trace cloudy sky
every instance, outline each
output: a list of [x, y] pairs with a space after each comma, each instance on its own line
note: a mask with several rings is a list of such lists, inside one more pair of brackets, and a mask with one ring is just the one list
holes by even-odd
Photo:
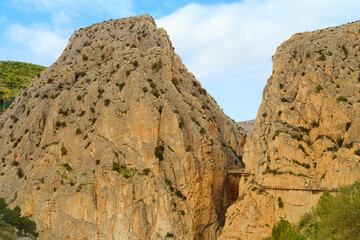
[[166, 29], [172, 40], [176, 53], [180, 55], [188, 68], [198, 79], [228, 115], [236, 121], [254, 119], [261, 101], [263, 88], [271, 72], [272, 65], [271, 58], [275, 51], [277, 46], [297, 32], [311, 31], [321, 28], [340, 25], [360, 19], [360, 0], [244, 0], [240, 1], [230, 0], [217, 1], [213, 0], [172, 0], [168, 1], [146, 0], [0, 0], [0, 60], [11, 60], [28, 62], [48, 66], [55, 62], [65, 47], [71, 35], [76, 29], [107, 20], [145, 14], [149, 14], [154, 17], [158, 25]]

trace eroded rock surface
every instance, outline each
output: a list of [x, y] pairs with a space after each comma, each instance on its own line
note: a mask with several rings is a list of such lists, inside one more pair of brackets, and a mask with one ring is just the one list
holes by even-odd
[[51, 66], [24, 91], [0, 118], [0, 153], [2, 160], [0, 182], [0, 195], [13, 205], [20, 205], [23, 213], [36, 221], [41, 239], [163, 239], [168, 235], [178, 239], [216, 239], [224, 222], [225, 212], [229, 204], [229, 190], [227, 186], [226, 168], [238, 168], [242, 164], [238, 156], [242, 156], [242, 148], [245, 142], [245, 133], [229, 118], [222, 111], [212, 98], [182, 63], [180, 57], [175, 54], [165, 30], [157, 28], [153, 19], [149, 15], [105, 22], [76, 31], [58, 61]]
[[[359, 179], [360, 169], [360, 30], [360, 21], [336, 27], [312, 32], [296, 34], [278, 48], [273, 58], [273, 73], [265, 87], [263, 97], [254, 128], [247, 141], [244, 151], [245, 172], [255, 173], [254, 177], [241, 179], [239, 186], [239, 196], [237, 202], [228, 209], [223, 233], [220, 239], [261, 239], [271, 234], [271, 228], [281, 217], [295, 223], [299, 221], [302, 215], [315, 205], [322, 194], [310, 191], [261, 189], [257, 183], [266, 186], [307, 189], [312, 188], [334, 188], [349, 184]], [[279, 197], [283, 203], [283, 208], [279, 202]]]

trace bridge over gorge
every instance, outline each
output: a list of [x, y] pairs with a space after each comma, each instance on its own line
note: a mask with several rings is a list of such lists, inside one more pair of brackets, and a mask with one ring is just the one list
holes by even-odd
[[[256, 185], [261, 189], [275, 190], [292, 191], [303, 191], [322, 192], [327, 191], [334, 192], [338, 192], [340, 188], [335, 187], [331, 188], [327, 187], [305, 187], [301, 188], [301, 187], [290, 186], [284, 187], [286, 186], [271, 186], [263, 185], [257, 182], [254, 177], [250, 182]], [[227, 170], [227, 174], [231, 176], [235, 176], [244, 177], [255, 176], [255, 174], [249, 172], [245, 172], [245, 168], [238, 168], [234, 169], [229, 169]]]
[[249, 172], [245, 172], [245, 168], [231, 168], [233, 169], [228, 169], [227, 172], [228, 175], [238, 176], [242, 176], [246, 177], [251, 176], [255, 176], [255, 174]]

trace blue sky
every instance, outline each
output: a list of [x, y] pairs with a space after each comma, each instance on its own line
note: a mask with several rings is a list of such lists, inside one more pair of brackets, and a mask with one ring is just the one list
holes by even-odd
[[0, 60], [11, 60], [28, 62], [48, 66], [55, 62], [65, 47], [71, 35], [76, 29], [107, 20], [145, 14], [151, 14], [155, 19], [158, 26], [166, 29], [173, 43], [176, 53], [180, 55], [188, 69], [192, 72], [223, 109], [225, 113], [236, 121], [254, 119], [261, 101], [263, 88], [272, 71], [271, 57], [275, 52], [277, 46], [297, 32], [311, 31], [322, 28], [339, 25], [360, 19], [360, 1], [356, 0], [228, 0], [221, 1], [209, 0], [194, 1], [182, 0], [174, 1], [142, 0], [138, 1], [132, 0], [0, 0]]

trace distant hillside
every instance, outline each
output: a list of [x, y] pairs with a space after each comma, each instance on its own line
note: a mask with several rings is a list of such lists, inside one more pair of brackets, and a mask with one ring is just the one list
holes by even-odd
[[243, 128], [247, 134], [248, 135], [250, 134], [253, 128], [255, 123], [255, 118], [254, 120], [242, 121], [236, 123]]
[[34, 77], [47, 68], [45, 67], [28, 63], [9, 61], [0, 61], [0, 108], [3, 112], [6, 107], [10, 105], [16, 95], [30, 83]]

